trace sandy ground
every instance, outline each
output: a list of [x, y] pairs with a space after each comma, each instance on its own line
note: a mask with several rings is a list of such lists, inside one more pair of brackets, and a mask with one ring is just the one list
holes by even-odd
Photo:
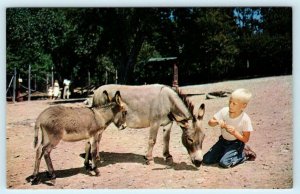
[[[195, 189], [210, 188], [214, 189], [241, 188], [266, 188], [270, 189], [275, 188], [285, 189], [293, 187], [293, 143], [292, 138], [293, 134], [292, 95], [292, 76], [274, 77], [222, 82], [219, 83], [182, 87], [183, 91], [191, 93], [205, 93], [217, 91], [231, 91], [240, 87], [245, 87], [252, 91], [254, 96], [246, 110], [252, 120], [255, 131], [251, 135], [249, 144], [257, 153], [257, 159], [228, 169], [221, 168], [216, 165], [197, 168], [191, 163], [187, 153], [180, 140], [182, 130], [174, 124], [171, 134], [170, 149], [175, 164], [171, 167], [166, 166], [162, 154], [162, 130], [158, 135], [158, 141], [154, 148], [155, 164], [145, 166], [143, 157], [146, 152], [148, 133], [148, 129], [127, 129], [120, 131], [112, 125], [105, 131], [100, 146], [100, 153], [102, 160], [98, 165], [101, 173], [100, 177], [90, 176], [83, 167], [83, 158], [79, 156], [84, 150], [85, 140], [73, 143], [61, 142], [51, 153], [52, 160], [57, 177], [54, 186], [47, 180], [38, 185], [32, 185], [26, 180], [32, 174], [35, 154], [33, 147], [34, 124], [35, 120], [41, 111], [50, 106], [49, 101], [40, 101], [22, 102], [14, 104], [7, 102], [6, 125], [6, 171], [7, 189], [142, 189]], [[203, 102], [206, 106], [206, 111], [204, 119], [204, 129], [206, 137], [203, 143], [204, 154], [217, 140], [221, 130], [217, 128], [212, 128], [207, 125], [207, 121], [212, 117], [214, 113], [227, 104], [228, 98], [205, 99], [205, 95], [191, 96], [191, 101], [198, 105]], [[42, 159], [40, 171], [45, 177], [46, 165]], [[82, 106], [81, 103], [66, 104], [66, 106]]]

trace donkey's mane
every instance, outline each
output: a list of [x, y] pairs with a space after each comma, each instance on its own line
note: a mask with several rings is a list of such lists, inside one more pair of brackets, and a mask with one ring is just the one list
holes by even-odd
[[175, 90], [178, 95], [183, 102], [186, 106], [188, 109], [188, 110], [191, 114], [193, 116], [194, 105], [193, 104], [189, 99], [188, 101], [187, 94], [184, 94], [177, 86]]
[[99, 109], [104, 109], [105, 110], [117, 105], [117, 103], [115, 102], [111, 102], [104, 104], [100, 106], [94, 107], [88, 107], [92, 109], [94, 108]]

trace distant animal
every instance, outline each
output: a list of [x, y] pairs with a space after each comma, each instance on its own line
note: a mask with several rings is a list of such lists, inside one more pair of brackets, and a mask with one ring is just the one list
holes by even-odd
[[[125, 123], [126, 117], [126, 111], [124, 108], [121, 96], [119, 91], [116, 91], [113, 99], [109, 101], [108, 93], [103, 90], [103, 96], [106, 103], [98, 107], [89, 108], [85, 107], [72, 107], [58, 106], [50, 107], [43, 111], [38, 117], [35, 124], [34, 146], [36, 148], [36, 156], [33, 175], [32, 176], [32, 184], [39, 184], [40, 178], [38, 177], [40, 162], [43, 155], [48, 168], [49, 179], [55, 179], [56, 177], [50, 156], [51, 151], [61, 140], [73, 142], [85, 139], [89, 139], [90, 147], [86, 149], [86, 152], [91, 152], [92, 160], [92, 169], [95, 173], [97, 177], [100, 173], [96, 166], [96, 159], [97, 145], [99, 142], [98, 137], [112, 121], [118, 127]], [[88, 153], [85, 153], [86, 157], [84, 162], [85, 166], [89, 166]], [[40, 144], [38, 143], [39, 131], [41, 131], [41, 140]]]
[[113, 85], [104, 85], [95, 90], [92, 100], [92, 107], [102, 106], [105, 102], [106, 97], [103, 93], [103, 91], [108, 91], [109, 96], [112, 96], [115, 91], [120, 91], [122, 94], [122, 99], [128, 112], [126, 118], [126, 125], [131, 128], [145, 128], [150, 127], [148, 143], [148, 149], [145, 157], [147, 165], [148, 164], [153, 161], [152, 151], [157, 139], [158, 130], [162, 125], [164, 134], [163, 141], [164, 141], [163, 154], [168, 165], [173, 163], [173, 158], [169, 151], [169, 147], [170, 133], [173, 121], [176, 121], [182, 130], [182, 142], [187, 150], [193, 164], [198, 167], [201, 165], [203, 157], [202, 149], [202, 145], [205, 135], [202, 128], [202, 122], [205, 111], [205, 105], [201, 104], [199, 108], [195, 110], [195, 115], [194, 112], [194, 105], [187, 100], [187, 96], [182, 94], [179, 90], [177, 92], [167, 86], [158, 84], [137, 86], [119, 85], [111, 84]]

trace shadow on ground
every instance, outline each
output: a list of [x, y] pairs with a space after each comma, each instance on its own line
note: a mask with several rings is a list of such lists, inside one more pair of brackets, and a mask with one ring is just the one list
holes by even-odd
[[[97, 165], [99, 168], [110, 165], [120, 163], [138, 163], [144, 165], [146, 165], [146, 160], [145, 160], [143, 155], [136, 154], [132, 153], [126, 153], [104, 152], [100, 152], [100, 155], [101, 159], [100, 164]], [[198, 169], [192, 165], [190, 165], [184, 162], [178, 163], [174, 162], [171, 166], [166, 164], [164, 158], [160, 157], [155, 157], [154, 159], [154, 163], [157, 164], [161, 165], [165, 165], [167, 167], [155, 168], [151, 169], [154, 170], [158, 170], [173, 169], [177, 171], [180, 170], [186, 170], [197, 171]], [[84, 164], [82, 167], [66, 169], [62, 170], [55, 170], [56, 179], [57, 178], [64, 178], [73, 176], [79, 174], [84, 174], [88, 175], [93, 176], [92, 174], [85, 169]], [[51, 186], [55, 185], [55, 180], [53, 180], [48, 176], [48, 172], [46, 171], [44, 172], [39, 173], [40, 182], [37, 184], [45, 184]], [[33, 178], [32, 175], [26, 178], [26, 182], [31, 182]], [[81, 153], [80, 156], [85, 159], [85, 153]], [[91, 159], [90, 156], [89, 159]]]
[[[107, 152], [100, 152], [101, 163], [100, 166], [101, 167], [118, 163], [139, 163], [145, 165], [146, 165], [146, 160], [145, 160], [143, 155], [136, 154], [132, 153], [125, 153]], [[154, 157], [154, 162], [155, 164], [166, 165], [168, 169], [169, 168], [173, 168], [175, 170], [198, 170], [197, 168], [184, 162], [179, 163], [173, 162], [173, 165], [169, 166], [168, 167], [163, 157]], [[85, 153], [80, 154], [81, 158], [85, 158]], [[161, 170], [166, 168], [155, 168], [152, 170]], [[89, 159], [91, 159], [90, 156]]]

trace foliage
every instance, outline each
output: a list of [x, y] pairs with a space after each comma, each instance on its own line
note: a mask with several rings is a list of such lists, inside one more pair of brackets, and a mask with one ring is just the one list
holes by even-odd
[[[225, 8], [8, 8], [6, 13], [7, 19], [7, 75], [11, 75], [15, 67], [20, 77], [26, 78], [28, 74], [28, 66], [31, 65], [32, 75], [36, 75], [40, 88], [44, 88], [45, 77], [50, 74], [53, 68], [55, 78], [61, 82], [66, 78], [71, 79], [73, 84], [77, 86], [98, 85], [117, 82], [127, 84], [141, 84], [141, 80], [152, 74], [159, 73], [172, 77], [170, 68], [155, 67], [150, 70], [146, 68], [148, 59], [158, 57], [178, 57], [179, 65], [179, 85], [206, 83], [219, 80], [258, 76], [288, 74], [292, 73], [292, 9], [287, 7], [278, 7], [248, 8], [244, 7], [230, 8]], [[152, 80], [157, 83], [163, 80]]]

